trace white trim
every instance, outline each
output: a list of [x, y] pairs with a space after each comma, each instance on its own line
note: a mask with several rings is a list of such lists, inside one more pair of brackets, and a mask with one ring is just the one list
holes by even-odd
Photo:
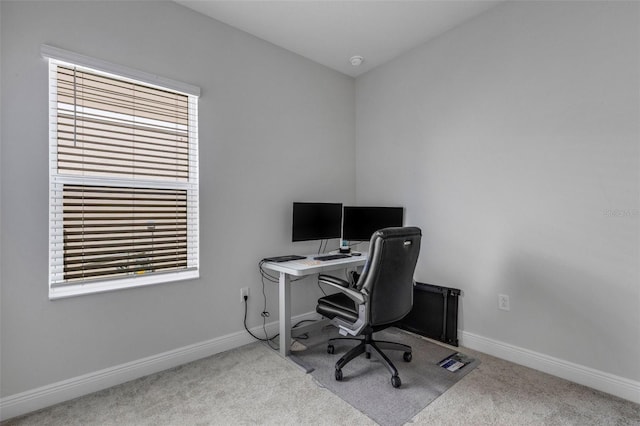
[[157, 189], [162, 189], [193, 190], [198, 190], [197, 179], [187, 182], [167, 180], [152, 180], [110, 177], [103, 177], [58, 173], [50, 177], [53, 184], [90, 185], [97, 186], [106, 186], [126, 188], [134, 187]]
[[[72, 378], [6, 397], [0, 399], [0, 421], [18, 416], [120, 384], [132, 380], [239, 347], [256, 341], [245, 331], [241, 331], [169, 351], [105, 369]], [[307, 319], [317, 319], [317, 315], [314, 311], [291, 318], [294, 323]], [[278, 331], [278, 322], [273, 322], [266, 325], [267, 334], [272, 335]], [[259, 337], [264, 334], [262, 326], [258, 326], [250, 330]]]
[[53, 300], [77, 296], [93, 294], [126, 289], [138, 288], [147, 286], [200, 278], [198, 269], [172, 272], [151, 274], [146, 276], [142, 275], [136, 275], [130, 278], [110, 278], [103, 281], [89, 281], [78, 284], [64, 284], [57, 286], [54, 284], [50, 285], [49, 292], [49, 299]]
[[45, 58], [52, 59], [90, 68], [128, 78], [141, 81], [145, 83], [165, 88], [196, 96], [200, 96], [200, 88], [196, 86], [142, 71], [137, 70], [80, 54], [44, 44], [41, 47], [41, 55]]
[[475, 350], [524, 366], [550, 374], [630, 401], [640, 404], [640, 382], [597, 370], [547, 355], [464, 331], [458, 330], [460, 338], [460, 345]]

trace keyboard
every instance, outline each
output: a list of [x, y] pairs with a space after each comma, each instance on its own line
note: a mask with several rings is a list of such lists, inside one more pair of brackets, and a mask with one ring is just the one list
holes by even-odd
[[324, 262], [317, 260], [315, 260], [311, 258], [304, 258], [306, 259], [296, 260], [293, 263], [301, 264], [307, 266], [316, 266], [321, 264]]
[[327, 255], [319, 256], [312, 258], [315, 260], [326, 261], [340, 259], [352, 257], [350, 255], [346, 254], [333, 254], [331, 255]]

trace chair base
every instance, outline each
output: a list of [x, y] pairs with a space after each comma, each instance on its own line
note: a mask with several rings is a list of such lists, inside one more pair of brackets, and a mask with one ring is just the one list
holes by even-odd
[[359, 344], [351, 349], [343, 356], [338, 361], [335, 366], [335, 377], [337, 381], [342, 381], [342, 368], [353, 359], [364, 353], [366, 354], [366, 358], [370, 358], [372, 354], [386, 367], [391, 374], [391, 382], [394, 388], [400, 387], [401, 383], [397, 369], [382, 349], [391, 350], [403, 351], [403, 361], [410, 362], [412, 358], [412, 349], [410, 346], [394, 342], [374, 340], [371, 333], [364, 334], [364, 339], [354, 338], [334, 338], [329, 340], [327, 350], [329, 353], [333, 353], [334, 348], [332, 343], [339, 340], [347, 340], [360, 342]]

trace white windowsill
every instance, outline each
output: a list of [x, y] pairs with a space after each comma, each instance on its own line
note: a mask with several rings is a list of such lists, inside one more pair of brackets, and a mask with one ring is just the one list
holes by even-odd
[[153, 275], [119, 279], [109, 281], [80, 284], [67, 285], [49, 288], [49, 299], [52, 300], [119, 290], [138, 288], [147, 286], [172, 282], [199, 278], [199, 269], [195, 270]]

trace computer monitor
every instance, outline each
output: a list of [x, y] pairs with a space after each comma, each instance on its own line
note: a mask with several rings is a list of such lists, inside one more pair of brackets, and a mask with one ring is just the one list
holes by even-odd
[[403, 207], [377, 207], [345, 206], [343, 210], [343, 223], [342, 240], [347, 241], [369, 241], [373, 233], [378, 230], [389, 227], [398, 227], [403, 226]]
[[293, 209], [292, 234], [292, 241], [296, 242], [298, 241], [321, 240], [341, 237], [342, 211], [342, 203], [337, 203], [293, 202]]

